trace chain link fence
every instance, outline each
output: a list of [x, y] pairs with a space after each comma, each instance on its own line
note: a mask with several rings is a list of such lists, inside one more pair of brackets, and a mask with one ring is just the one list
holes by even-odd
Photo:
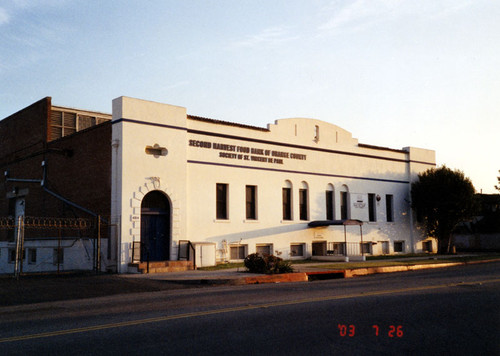
[[83, 218], [68, 218], [20, 216], [16, 219], [12, 217], [0, 217], [0, 231], [2, 238], [0, 242], [0, 274], [13, 274], [16, 278], [25, 273], [57, 273], [69, 271], [94, 271], [98, 272], [106, 270], [110, 254], [109, 247], [109, 227], [108, 220], [101, 217], [91, 219]]

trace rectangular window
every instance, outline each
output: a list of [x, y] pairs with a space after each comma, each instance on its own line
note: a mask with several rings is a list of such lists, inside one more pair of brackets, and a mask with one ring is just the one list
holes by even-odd
[[[8, 250], [8, 263], [15, 263], [16, 259], [16, 250], [15, 248], [11, 248], [9, 249]], [[22, 252], [22, 256], [19, 256], [20, 261], [25, 259], [25, 249], [23, 249]]]
[[299, 200], [300, 216], [300, 220], [308, 220], [308, 214], [307, 193], [307, 189], [300, 189], [299, 192]]
[[230, 246], [230, 259], [233, 260], [241, 260], [245, 259], [246, 255], [246, 245], [239, 245], [235, 246]]
[[348, 213], [347, 196], [347, 192], [341, 192], [340, 194], [341, 202], [340, 200], [341, 206], [341, 219], [343, 220], [348, 219]]
[[382, 254], [389, 254], [389, 242], [387, 241], [382, 241], [380, 242], [381, 246], [381, 250]]
[[394, 252], [396, 253], [400, 253], [404, 252], [404, 241], [395, 241], [394, 244]]
[[334, 205], [333, 200], [334, 196], [333, 195], [333, 191], [326, 191], [325, 197], [326, 199], [326, 219], [329, 220], [334, 220]]
[[270, 244], [258, 244], [260, 245], [256, 245], [256, 253], [263, 255], [265, 254], [270, 255], [272, 254], [272, 245]]
[[423, 251], [426, 252], [432, 252], [433, 250], [432, 245], [432, 241], [430, 240], [428, 241], [424, 241], [423, 244]]
[[370, 193], [369, 195], [368, 193], [368, 201], [369, 217], [369, 221], [372, 222], [376, 221], [376, 203], [375, 194]]
[[55, 265], [64, 263], [64, 249], [60, 248], [61, 249], [53, 249], [53, 264]]
[[291, 192], [291, 188], [283, 188], [282, 191], [283, 214], [283, 220], [292, 220], [292, 210], [291, 197], [292, 199]]
[[362, 254], [371, 254], [372, 252], [372, 244], [370, 243], [362, 243], [361, 246], [361, 250]]
[[341, 242], [328, 242], [327, 253], [327, 255], [344, 255], [345, 251], [345, 244]]
[[387, 222], [392, 222], [394, 221], [393, 204], [393, 195], [386, 195], [386, 210]]
[[216, 186], [216, 218], [222, 220], [227, 220], [228, 218], [228, 198], [227, 193], [228, 189], [228, 184], [217, 183]]
[[31, 249], [28, 249], [28, 264], [36, 264], [37, 258], [37, 250], [33, 248], [29, 248]]
[[290, 256], [293, 257], [300, 257], [304, 256], [304, 244], [291, 244], [290, 247]]
[[246, 188], [246, 219], [252, 220], [256, 220], [257, 218], [256, 205], [256, 186], [247, 185]]
[[327, 242], [325, 241], [318, 241], [316, 242], [312, 242], [312, 256], [326, 256], [327, 254]]

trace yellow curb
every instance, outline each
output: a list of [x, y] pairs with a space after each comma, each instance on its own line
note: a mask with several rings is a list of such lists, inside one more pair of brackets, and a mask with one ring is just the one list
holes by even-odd
[[464, 266], [471, 263], [465, 262], [452, 262], [448, 263], [422, 264], [421, 265], [399, 266], [376, 267], [372, 267], [355, 269], [344, 269], [344, 278], [350, 278], [356, 276], [360, 276], [372, 274], [383, 273], [388, 273], [410, 271], [415, 270], [430, 269], [450, 267], [457, 266]]

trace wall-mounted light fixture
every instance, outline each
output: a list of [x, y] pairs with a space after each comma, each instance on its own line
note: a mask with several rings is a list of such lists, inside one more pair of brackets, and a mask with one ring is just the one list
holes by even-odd
[[157, 144], [152, 145], [154, 146], [146, 146], [145, 150], [146, 154], [152, 155], [156, 158], [158, 158], [160, 156], [165, 156], [168, 154], [168, 150], [164, 147], [161, 147]]

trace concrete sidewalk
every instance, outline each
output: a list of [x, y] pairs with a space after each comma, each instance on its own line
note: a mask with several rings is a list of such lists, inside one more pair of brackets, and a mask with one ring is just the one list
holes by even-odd
[[[482, 260], [467, 262], [439, 262], [439, 256], [421, 257], [398, 259], [397, 258], [385, 260], [381, 262], [406, 262], [424, 260], [435, 260], [437, 263], [430, 263], [409, 265], [401, 265], [378, 267], [354, 268], [350, 268], [350, 262], [342, 263], [342, 267], [333, 269], [328, 267], [332, 262], [313, 262], [305, 264], [293, 264], [294, 272], [285, 274], [265, 275], [246, 272], [246, 268], [242, 267], [210, 271], [198, 270], [178, 272], [147, 274], [138, 274], [124, 275], [125, 278], [144, 278], [155, 280], [167, 281], [182, 284], [229, 285], [293, 282], [303, 282], [321, 279], [350, 278], [350, 277], [373, 274], [400, 272], [425, 269], [442, 268], [465, 265], [475, 263], [484, 263], [498, 260]], [[461, 257], [468, 257], [464, 255]]]

